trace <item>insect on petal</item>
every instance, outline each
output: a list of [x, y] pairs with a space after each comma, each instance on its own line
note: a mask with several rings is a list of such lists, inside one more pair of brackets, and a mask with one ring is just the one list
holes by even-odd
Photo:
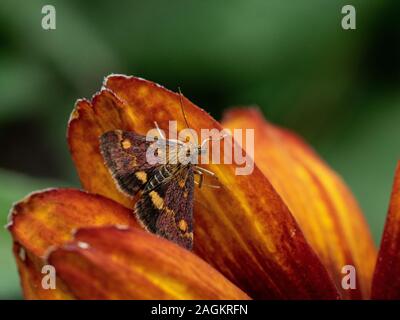
[[[307, 243], [300, 228], [281, 198], [261, 171], [256, 167], [251, 175], [238, 177], [235, 173], [236, 166], [229, 164], [203, 166], [217, 175], [221, 188], [217, 190], [205, 187], [195, 189], [194, 218], [194, 252], [222, 273], [230, 280], [253, 298], [336, 299], [338, 294], [326, 270], [313, 250]], [[69, 125], [68, 139], [72, 155], [84, 188], [88, 191], [104, 195], [131, 207], [135, 206], [133, 201], [126, 197], [119, 191], [104, 164], [99, 151], [99, 135], [110, 130], [118, 130], [134, 131], [139, 134], [145, 135], [149, 129], [154, 128], [154, 120], [164, 130], [168, 131], [168, 120], [177, 120], [179, 130], [186, 128], [182, 114], [179, 95], [151, 82], [139, 78], [120, 76], [110, 76], [105, 81], [103, 90], [90, 101], [78, 102]], [[199, 133], [201, 128], [222, 130], [221, 126], [206, 112], [183, 97], [184, 105], [190, 126]], [[221, 160], [224, 156], [223, 150], [211, 150], [214, 152], [221, 151]]]

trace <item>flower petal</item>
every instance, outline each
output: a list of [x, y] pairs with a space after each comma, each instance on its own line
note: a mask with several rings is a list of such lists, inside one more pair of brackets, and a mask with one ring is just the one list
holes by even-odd
[[25, 299], [34, 300], [69, 300], [75, 298], [69, 292], [61, 280], [57, 281], [57, 285], [55, 289], [45, 289], [42, 285], [42, 281], [45, 275], [42, 272], [43, 268], [46, 264], [42, 259], [26, 251], [21, 245], [14, 241], [13, 250], [17, 266], [19, 272], [22, 289]]
[[124, 119], [120, 118], [118, 111], [120, 103], [116, 102], [113, 94], [108, 91], [103, 91], [101, 95], [97, 95], [93, 98], [94, 108], [90, 102], [84, 99], [78, 100], [71, 116], [68, 126], [67, 137], [71, 153], [76, 165], [78, 160], [84, 159], [88, 166], [78, 166], [78, 174], [85, 190], [98, 190], [98, 194], [104, 195], [128, 207], [132, 205], [132, 201], [119, 192], [108, 170], [105, 166], [102, 156], [99, 151], [98, 145], [101, 134], [113, 129], [121, 123]]
[[390, 202], [388, 215], [385, 226], [377, 261], [372, 287], [372, 299], [385, 299], [400, 300], [400, 278], [399, 274], [400, 266], [400, 194], [400, 160], [397, 165], [397, 166], [392, 193]]
[[[194, 240], [195, 252], [253, 298], [298, 298], [337, 299], [337, 292], [327, 272], [307, 242], [293, 217], [271, 185], [256, 166], [251, 176], [235, 176], [235, 165], [222, 165], [208, 165], [204, 167], [216, 173], [223, 188], [217, 190], [205, 187], [196, 191]], [[84, 188], [92, 192], [101, 194], [127, 205], [133, 206], [133, 201], [123, 196], [118, 190], [104, 166], [98, 148], [98, 137], [107, 130], [115, 129], [130, 130], [145, 135], [149, 129], [154, 128], [154, 120], [163, 129], [167, 129], [169, 120], [178, 120], [178, 129], [185, 128], [178, 95], [148, 81], [132, 77], [118, 76], [111, 76], [106, 79], [105, 88], [93, 98], [92, 102], [82, 101], [78, 103], [69, 126], [68, 140], [71, 152]], [[208, 129], [215, 128], [221, 131], [222, 127], [204, 111], [184, 98], [184, 107], [191, 127], [199, 132], [201, 128]], [[221, 159], [225, 155], [221, 151]]]
[[164, 239], [138, 229], [123, 230], [111, 227], [103, 228], [80, 229], [76, 234], [73, 242], [55, 250], [49, 257], [49, 262], [56, 267], [57, 273], [74, 295], [80, 299], [249, 299], [249, 297], [208, 264], [190, 252]]
[[24, 295], [27, 299], [53, 299], [71, 297], [65, 290], [46, 290], [42, 288], [41, 283], [43, 276], [41, 272], [44, 263], [43, 259], [50, 247], [60, 245], [72, 239], [72, 235], [76, 228], [115, 225], [121, 225], [137, 227], [137, 222], [130, 210], [111, 200], [74, 189], [54, 189], [35, 193], [15, 205], [12, 210], [8, 227], [14, 240], [14, 252], [21, 278]]
[[342, 297], [351, 298], [369, 297], [369, 291], [376, 254], [374, 245], [366, 223], [354, 198], [344, 183], [319, 157], [303, 140], [291, 132], [277, 127], [265, 121], [261, 113], [256, 109], [233, 109], [226, 114], [223, 125], [229, 128], [255, 128], [255, 161], [259, 167], [282, 197], [299, 224], [307, 239], [331, 274], [337, 285], [340, 289], [343, 275], [341, 271], [344, 265], [355, 265], [357, 272], [357, 290], [341, 290]]

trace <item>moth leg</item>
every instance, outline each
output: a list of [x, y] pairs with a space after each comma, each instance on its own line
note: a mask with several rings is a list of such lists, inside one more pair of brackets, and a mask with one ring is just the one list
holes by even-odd
[[[199, 185], [199, 188], [201, 188], [201, 186], [205, 186], [218, 189], [222, 187], [218, 185], [207, 184], [203, 183], [203, 177], [204, 175], [202, 170], [196, 170], [201, 167], [197, 167], [196, 165], [194, 172], [195, 174], [199, 175], [200, 179], [199, 182], [195, 181], [195, 184]], [[213, 177], [217, 178], [217, 176], [212, 172], [207, 170], [204, 172], [212, 174]], [[204, 170], [206, 169], [201, 168]]]
[[196, 172], [202, 172], [210, 175], [214, 177], [216, 177], [215, 173], [211, 171], [199, 166], [195, 166]]
[[154, 121], [154, 123], [158, 132], [160, 136], [163, 140], [167, 140], [166, 139], [163, 133], [159, 127], [156, 121]]
[[204, 183], [201, 185], [212, 188], [219, 189], [222, 187], [218, 185], [204, 184], [206, 183]]
[[197, 182], [195, 181], [196, 184], [198, 184], [199, 188], [201, 188], [203, 184], [203, 173], [201, 171], [197, 171], [196, 169], [195, 174], [197, 174], [199, 177], [199, 181]]
[[[203, 186], [205, 186], [218, 189], [222, 187], [218, 185], [214, 185], [208, 184], [203, 183], [203, 179], [204, 175], [202, 171], [198, 170], [195, 169], [194, 173], [198, 175], [199, 175], [200, 178], [198, 182], [196, 180], [195, 182], [199, 187], [200, 189]], [[214, 176], [216, 177], [215, 174]]]

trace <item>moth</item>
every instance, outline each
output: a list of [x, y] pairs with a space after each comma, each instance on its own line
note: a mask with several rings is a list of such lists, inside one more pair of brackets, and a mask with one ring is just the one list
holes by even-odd
[[[106, 165], [120, 190], [129, 196], [134, 196], [139, 194], [139, 198], [135, 205], [134, 210], [137, 219], [146, 230], [176, 243], [190, 251], [193, 246], [193, 213], [194, 191], [195, 184], [201, 187], [203, 183], [203, 175], [208, 174], [215, 177], [214, 173], [199, 166], [193, 161], [186, 162], [172, 161], [170, 159], [177, 160], [183, 158], [187, 159], [197, 157], [207, 150], [204, 148], [205, 142], [213, 139], [206, 139], [200, 146], [186, 141], [166, 139], [155, 122], [160, 137], [154, 137], [154, 141], [150, 141], [144, 136], [131, 131], [115, 130], [104, 133], [100, 138], [100, 150]], [[165, 159], [169, 159], [166, 163], [151, 163], [147, 157], [149, 148], [154, 148], [155, 156], [159, 152], [165, 152]], [[186, 125], [189, 129], [188, 123], [183, 107], [182, 94], [180, 93], [181, 108]], [[195, 182], [195, 175], [200, 178]], [[214, 188], [218, 186], [208, 185]]]

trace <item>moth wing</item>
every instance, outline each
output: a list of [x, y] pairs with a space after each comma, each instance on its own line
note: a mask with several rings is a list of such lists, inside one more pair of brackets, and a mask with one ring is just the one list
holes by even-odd
[[104, 133], [100, 138], [100, 150], [106, 164], [119, 188], [125, 193], [130, 196], [135, 195], [147, 182], [148, 178], [157, 165], [149, 164], [146, 159], [146, 150], [152, 145], [153, 141], [146, 141], [146, 137], [130, 131], [115, 130]]
[[141, 199], [135, 204], [135, 211], [136, 215], [139, 220], [147, 230], [174, 242], [190, 251], [193, 246], [193, 205], [194, 177], [193, 166], [189, 165], [181, 169], [167, 181], [159, 185], [154, 189], [143, 193]]

